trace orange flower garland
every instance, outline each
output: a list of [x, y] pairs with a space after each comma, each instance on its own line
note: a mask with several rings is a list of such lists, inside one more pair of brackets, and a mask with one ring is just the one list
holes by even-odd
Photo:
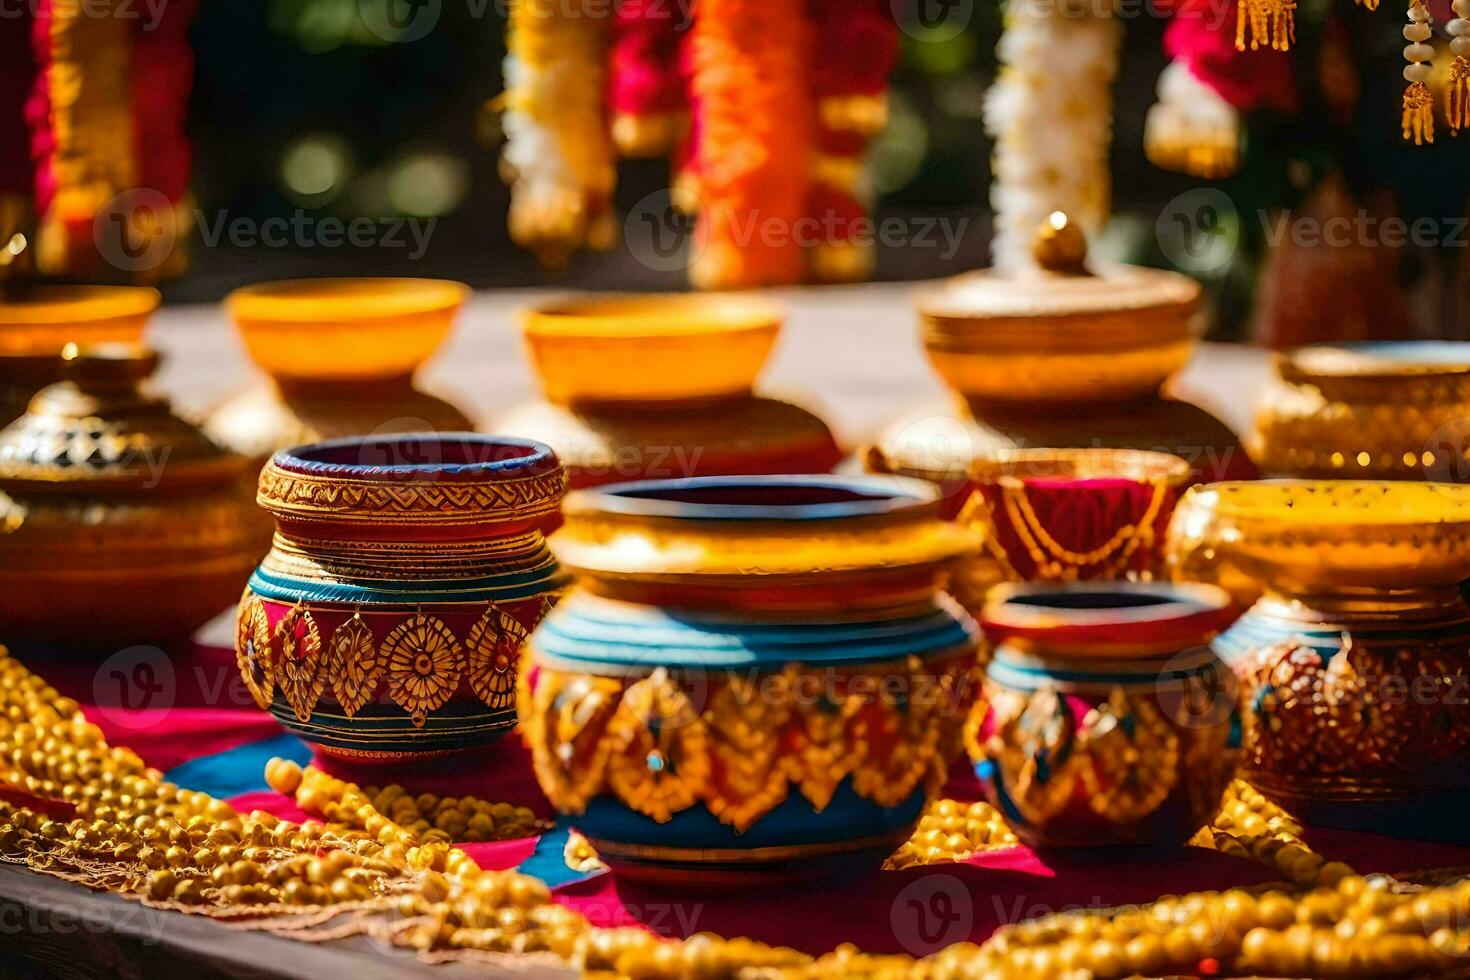
[[699, 131], [695, 162], [699, 183], [699, 231], [691, 277], [697, 287], [727, 288], [800, 282], [805, 266], [798, 223], [807, 213], [807, 181], [812, 149], [812, 99], [808, 78], [809, 26], [801, 4], [763, 0], [702, 0], [691, 38], [692, 92], [698, 107]]

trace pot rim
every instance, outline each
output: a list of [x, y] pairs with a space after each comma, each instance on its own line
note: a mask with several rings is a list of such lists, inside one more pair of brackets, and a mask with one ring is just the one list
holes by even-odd
[[1228, 593], [1216, 586], [1200, 583], [1098, 581], [1062, 583], [1017, 583], [993, 588], [978, 618], [986, 635], [993, 640], [1016, 641], [1034, 652], [1055, 652], [1077, 657], [1137, 658], [1177, 652], [1206, 643], [1235, 620], [1239, 612]]
[[1128, 481], [1177, 487], [1189, 482], [1194, 470], [1186, 460], [1173, 454], [1150, 450], [1097, 447], [1083, 448], [1051, 448], [1015, 449], [973, 459], [969, 471], [969, 478], [976, 483], [996, 483], [1003, 486], [1024, 487], [1032, 480], [1065, 480], [1081, 484], [1097, 481]]
[[1392, 381], [1415, 378], [1470, 375], [1470, 342], [1425, 340], [1421, 341], [1364, 341], [1314, 344], [1296, 348], [1277, 354], [1277, 372], [1288, 381], [1378, 380]]
[[634, 346], [655, 338], [717, 343], [733, 332], [778, 332], [786, 316], [781, 306], [756, 294], [742, 293], [712, 295], [693, 293], [661, 294], [601, 293], [562, 296], [522, 309], [517, 316], [523, 331], [530, 337], [624, 342]]
[[470, 295], [469, 286], [454, 280], [414, 277], [338, 277], [304, 278], [266, 281], [241, 287], [231, 292], [225, 301], [231, 317], [237, 321], [304, 326], [323, 324], [357, 323], [367, 325], [412, 315], [459, 309]]
[[[744, 521], [812, 522], [883, 516], [924, 509], [937, 503], [940, 491], [931, 484], [908, 477], [874, 476], [790, 475], [712, 476], [625, 482], [579, 491], [568, 496], [564, 509], [567, 516], [616, 516], [681, 521], [739, 522]], [[697, 495], [711, 491], [757, 491], [764, 490], [828, 491], [848, 499], [794, 503], [738, 503], [669, 499], [671, 495]]]
[[[278, 451], [270, 464], [286, 472], [363, 481], [395, 482], [406, 479], [421, 480], [426, 477], [472, 480], [513, 479], [555, 470], [559, 463], [552, 449], [543, 443], [528, 439], [465, 432], [455, 433], [426, 432], [337, 438]], [[344, 462], [319, 457], [351, 450], [361, 453], [376, 449], [390, 453], [405, 446], [434, 443], [441, 447], [476, 447], [486, 450], [521, 450], [517, 454], [498, 458], [485, 458], [453, 463], [416, 462], [371, 464]]]

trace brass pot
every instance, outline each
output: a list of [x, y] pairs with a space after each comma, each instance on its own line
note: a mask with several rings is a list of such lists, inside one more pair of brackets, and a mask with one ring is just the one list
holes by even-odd
[[348, 278], [269, 282], [236, 290], [226, 302], [251, 358], [270, 378], [228, 399], [209, 412], [203, 428], [212, 438], [260, 464], [277, 450], [334, 438], [419, 432], [459, 432], [474, 426], [456, 406], [415, 386], [415, 371], [443, 345], [469, 290], [458, 282], [411, 278]]
[[1403, 480], [1470, 481], [1470, 460], [1465, 456], [1470, 429], [1470, 343], [1432, 342], [1387, 342], [1308, 346], [1276, 356], [1274, 380], [1263, 395], [1246, 446], [1262, 470], [1277, 475], [1306, 478]]
[[202, 433], [172, 413], [166, 400], [150, 393], [145, 383], [158, 366], [157, 354], [138, 345], [106, 345], [70, 351], [65, 364], [67, 379], [44, 389], [32, 401], [28, 413], [0, 432], [0, 624], [6, 644], [21, 650], [67, 653], [181, 641], [236, 599], [248, 576], [259, 543], [259, 527], [244, 490], [249, 478], [248, 462], [210, 442]]
[[940, 481], [952, 512], [969, 495], [969, 469], [975, 461], [1017, 449], [1104, 448], [1159, 451], [1185, 458], [1201, 480], [1252, 477], [1255, 470], [1230, 429], [1203, 409], [1167, 396], [1165, 383], [1187, 364], [1198, 340], [1200, 286], [1177, 273], [1122, 265], [1087, 265], [1084, 241], [1065, 220], [1057, 216], [1037, 237], [1038, 269], [1011, 274], [986, 269], [955, 278], [918, 300], [923, 342], [934, 369], [956, 395], [953, 404], [908, 412], [881, 431], [867, 456], [870, 469]]

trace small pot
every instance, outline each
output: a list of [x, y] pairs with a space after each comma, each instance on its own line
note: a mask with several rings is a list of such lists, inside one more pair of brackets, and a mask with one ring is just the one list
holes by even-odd
[[222, 449], [170, 411], [168, 403], [151, 392], [148, 382], [159, 362], [156, 353], [134, 344], [72, 348], [61, 362], [68, 379], [43, 389], [32, 401], [28, 413], [0, 433], [0, 614], [6, 644], [51, 655], [119, 649], [137, 644], [177, 644], [232, 603], [255, 561], [259, 527], [246, 493], [250, 475], [247, 461]]
[[353, 435], [383, 435], [426, 431], [455, 432], [473, 428], [469, 419], [455, 406], [416, 387], [414, 373], [445, 343], [469, 289], [458, 282], [408, 278], [345, 278], [286, 281], [260, 284], [233, 291], [226, 303], [252, 360], [269, 375], [269, 382], [246, 389], [213, 409], [205, 423], [206, 432], [247, 456], [263, 462], [275, 451], [297, 445]]
[[1438, 342], [1374, 342], [1309, 346], [1275, 356], [1275, 378], [1262, 397], [1246, 447], [1263, 471], [1278, 476], [1331, 479], [1470, 481], [1470, 461], [1463, 455], [1470, 429], [1470, 343]]
[[876, 866], [909, 832], [958, 753], [960, 728], [974, 695], [975, 635], [972, 620], [938, 593], [941, 574], [976, 545], [970, 534], [939, 518], [934, 489], [915, 480], [785, 476], [707, 478], [625, 484], [570, 495], [553, 547], [579, 583], [531, 639], [532, 671], [523, 677], [523, 728], [538, 779], [547, 796], [622, 874], [717, 882], [806, 872], [812, 858]]
[[1234, 770], [1236, 756], [1229, 744], [1236, 698], [1230, 674], [1207, 645], [1235, 616], [1227, 593], [1208, 585], [1079, 583], [1010, 585], [995, 590], [980, 619], [992, 651], [984, 688], [984, 708], [976, 711], [966, 731], [967, 748], [988, 797], [1027, 845], [1045, 848], [1098, 848], [1118, 845], [1181, 846], [1214, 816]]
[[546, 398], [512, 408], [495, 419], [495, 428], [550, 444], [567, 465], [572, 487], [583, 488], [635, 479], [662, 479], [715, 475], [829, 472], [843, 457], [830, 430], [817, 416], [797, 405], [752, 393], [777, 338], [784, 318], [780, 308], [762, 299], [737, 295], [672, 295], [668, 296], [597, 296], [561, 300], [527, 310], [521, 316], [525, 341]]
[[485, 746], [515, 725], [514, 692], [519, 646], [565, 583], [541, 530], [555, 515], [565, 488], [565, 472], [549, 448], [529, 441], [463, 434], [427, 434], [336, 440], [278, 453], [260, 474], [258, 501], [277, 520], [274, 546], [251, 578], [240, 604], [236, 650], [242, 675], [256, 702], [325, 756], [363, 763], [411, 763]]

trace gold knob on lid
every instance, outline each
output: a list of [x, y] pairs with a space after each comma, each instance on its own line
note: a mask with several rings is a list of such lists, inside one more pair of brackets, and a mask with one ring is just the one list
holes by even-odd
[[1032, 257], [1040, 268], [1053, 273], [1072, 275], [1086, 275], [1087, 242], [1083, 231], [1063, 211], [1053, 211], [1038, 228], [1032, 243]]

